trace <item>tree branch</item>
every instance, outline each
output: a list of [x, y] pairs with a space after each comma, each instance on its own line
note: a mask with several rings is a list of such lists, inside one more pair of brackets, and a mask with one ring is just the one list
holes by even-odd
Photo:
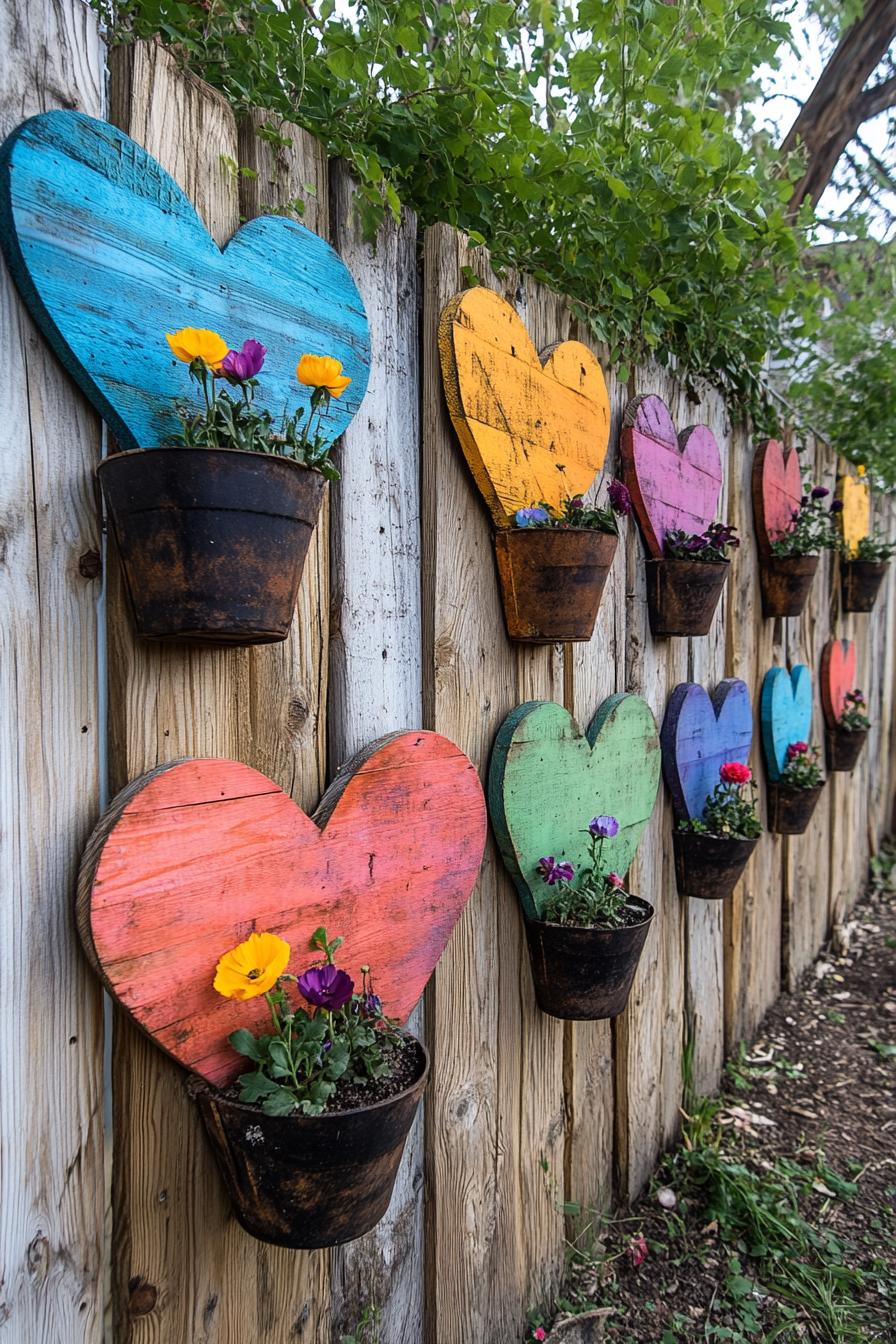
[[860, 114], [860, 124], [868, 120], [896, 104], [896, 74], [864, 91], [858, 101], [858, 110]]

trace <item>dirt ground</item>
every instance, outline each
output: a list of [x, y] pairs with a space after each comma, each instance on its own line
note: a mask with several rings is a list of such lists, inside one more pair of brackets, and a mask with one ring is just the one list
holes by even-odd
[[[671, 1154], [638, 1205], [606, 1226], [597, 1245], [572, 1263], [559, 1314], [552, 1320], [536, 1320], [529, 1338], [563, 1339], [567, 1314], [601, 1308], [588, 1336], [624, 1344], [684, 1344], [691, 1341], [896, 1341], [896, 900], [892, 889], [896, 858], [880, 863], [868, 897], [857, 907], [792, 995], [784, 995], [769, 1013], [754, 1044], [729, 1060], [721, 1101], [702, 1110], [705, 1123], [684, 1124], [698, 1152]], [[776, 1214], [792, 1206], [803, 1221], [795, 1234]], [[803, 1277], [794, 1296], [788, 1286], [794, 1266]], [[719, 1169], [718, 1154], [726, 1161], [723, 1182], [712, 1181]]]

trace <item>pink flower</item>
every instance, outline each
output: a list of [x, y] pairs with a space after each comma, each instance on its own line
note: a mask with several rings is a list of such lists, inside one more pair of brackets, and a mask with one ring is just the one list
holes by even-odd
[[537, 1327], [533, 1332], [533, 1340], [541, 1342], [547, 1340], [547, 1335], [545, 1329], [542, 1327]]
[[790, 743], [786, 752], [787, 759], [792, 761], [797, 756], [807, 753], [809, 749], [808, 743], [801, 741]]
[[639, 1233], [636, 1237], [633, 1238], [628, 1248], [628, 1253], [631, 1263], [634, 1268], [638, 1268], [648, 1256], [648, 1246], [643, 1233]]
[[614, 872], [610, 872], [606, 877], [607, 883], [617, 889], [622, 889], [624, 885], [623, 878], [618, 874]]
[[752, 772], [748, 767], [738, 762], [734, 761], [725, 763], [720, 767], [720, 777], [723, 782], [741, 785], [749, 782], [752, 778]]

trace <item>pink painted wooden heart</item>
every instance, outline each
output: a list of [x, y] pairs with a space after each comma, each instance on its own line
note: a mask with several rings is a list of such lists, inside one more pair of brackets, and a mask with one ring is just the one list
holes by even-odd
[[133, 782], [114, 801], [90, 839], [81, 866], [78, 902], [79, 930], [87, 952], [112, 994], [159, 1046], [188, 1068], [221, 1086], [243, 1067], [226, 1038], [238, 1025], [262, 1030], [269, 1011], [263, 997], [241, 1003], [223, 998], [211, 988], [217, 959], [254, 931], [277, 933], [293, 947], [288, 970], [298, 975], [316, 960], [307, 942], [318, 925], [346, 939], [337, 962], [359, 982], [358, 967], [369, 964], [386, 1012], [404, 1022], [420, 997], [476, 881], [487, 827], [482, 789], [474, 765], [452, 742], [432, 732], [405, 732], [380, 740], [342, 768], [311, 819], [268, 777], [231, 760], [188, 760], [165, 766]]
[[802, 484], [799, 458], [795, 448], [785, 452], [782, 442], [772, 439], [760, 443], [755, 456], [752, 477], [752, 491], [757, 542], [761, 553], [767, 555], [773, 542], [782, 538], [793, 526], [793, 513], [799, 509], [802, 492]]
[[665, 536], [668, 531], [683, 530], [690, 534], [701, 534], [714, 521], [722, 488], [722, 472], [719, 448], [712, 431], [705, 425], [691, 426], [677, 435], [667, 406], [658, 395], [634, 397], [626, 409], [621, 439], [621, 448], [627, 482], [648, 552], [655, 558], [662, 558]]
[[856, 688], [856, 647], [854, 641], [833, 639], [826, 644], [822, 652], [821, 677], [821, 689], [822, 707], [827, 725], [832, 728], [838, 724], [846, 706], [846, 694]]

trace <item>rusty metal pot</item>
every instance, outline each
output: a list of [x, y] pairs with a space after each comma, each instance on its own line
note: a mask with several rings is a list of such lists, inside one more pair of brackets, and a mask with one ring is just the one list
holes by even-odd
[[190, 1090], [198, 1106], [236, 1217], [244, 1229], [259, 1240], [294, 1249], [313, 1249], [345, 1243], [364, 1235], [380, 1221], [388, 1207], [404, 1147], [429, 1075], [429, 1057], [423, 1045], [412, 1037], [419, 1053], [420, 1071], [415, 1083], [396, 1095], [367, 1107], [315, 1116], [266, 1116], [258, 1106], [235, 1102], [199, 1078], [191, 1079]]
[[287, 638], [306, 556], [326, 484], [321, 474], [276, 455], [221, 449], [164, 447], [113, 454], [96, 468], [121, 559], [137, 634], [147, 639], [241, 645], [276, 642]]
[[751, 839], [734, 839], [676, 830], [672, 833], [677, 886], [679, 895], [698, 899], [717, 900], [730, 897], [758, 842], [758, 837]]
[[819, 562], [819, 555], [778, 556], [771, 555], [760, 557], [760, 583], [763, 614], [765, 618], [798, 616], [803, 611]]
[[526, 919], [526, 932], [536, 998], [541, 1011], [554, 1017], [570, 1020], [596, 1020], [615, 1017], [625, 1009], [638, 963], [654, 913], [653, 907], [634, 895], [628, 901], [644, 915], [640, 922], [619, 929], [584, 928]]
[[596, 529], [515, 528], [496, 531], [495, 552], [508, 635], [511, 640], [533, 643], [587, 642], [591, 637], [605, 584], [618, 544], [618, 536]]
[[687, 559], [666, 558], [646, 560], [646, 591], [651, 632], [660, 636], [700, 636], [708, 633], [721, 593], [730, 571], [730, 561], [703, 561]]
[[826, 752], [828, 769], [837, 772], [851, 772], [856, 765], [861, 754], [868, 736], [868, 729], [850, 730], [838, 727], [825, 729]]
[[849, 612], [870, 612], [873, 608], [879, 591], [888, 568], [888, 562], [878, 562], [855, 560], [841, 560], [841, 586], [843, 609]]
[[824, 786], [825, 780], [816, 786], [810, 787], [797, 787], [779, 782], [768, 782], [767, 801], [768, 831], [778, 834], [797, 835], [804, 833], [811, 819]]

